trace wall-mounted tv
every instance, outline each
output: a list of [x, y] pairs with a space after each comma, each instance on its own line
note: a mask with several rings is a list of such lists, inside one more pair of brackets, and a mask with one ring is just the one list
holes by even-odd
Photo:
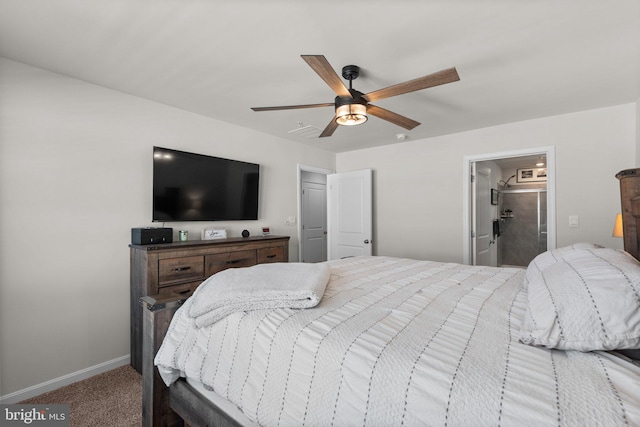
[[258, 220], [259, 164], [250, 163], [158, 147], [153, 148], [153, 221], [162, 222], [205, 221]]

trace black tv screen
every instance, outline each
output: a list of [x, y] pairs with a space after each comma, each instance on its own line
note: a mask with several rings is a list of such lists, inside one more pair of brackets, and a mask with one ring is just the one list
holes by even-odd
[[236, 220], [258, 220], [259, 164], [250, 163], [158, 147], [154, 147], [153, 160], [153, 221], [163, 222], [178, 221], [213, 221]]

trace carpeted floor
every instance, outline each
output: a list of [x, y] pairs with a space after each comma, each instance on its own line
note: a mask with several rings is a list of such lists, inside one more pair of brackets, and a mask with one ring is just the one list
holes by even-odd
[[21, 404], [70, 404], [70, 423], [71, 427], [80, 426], [140, 426], [141, 422], [142, 406], [141, 396], [142, 392], [142, 377], [131, 366], [127, 365], [113, 370], [35, 397], [21, 402]]

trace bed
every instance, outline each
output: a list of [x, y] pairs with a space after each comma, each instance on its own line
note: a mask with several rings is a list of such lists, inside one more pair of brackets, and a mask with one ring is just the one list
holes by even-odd
[[[212, 319], [202, 309], [207, 291], [206, 282], [186, 301], [170, 295], [144, 298], [143, 415], [144, 425], [229, 425], [369, 425], [374, 426], [411, 425], [573, 425], [640, 426], [640, 363], [636, 359], [640, 341], [640, 266], [637, 255], [588, 243], [577, 243], [540, 254], [526, 269], [485, 267], [381, 256], [349, 258], [326, 263], [329, 274], [318, 305], [308, 308], [265, 308], [235, 311]], [[622, 191], [624, 220], [636, 222], [632, 206], [625, 203], [638, 195]], [[636, 172], [623, 171], [620, 182], [638, 187]], [[629, 237], [625, 226], [625, 249]]]

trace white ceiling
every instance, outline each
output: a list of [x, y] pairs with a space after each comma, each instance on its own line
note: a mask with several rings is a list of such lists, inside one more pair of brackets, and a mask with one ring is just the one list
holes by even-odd
[[[0, 56], [255, 130], [335, 152], [401, 142], [395, 136], [401, 132], [413, 140], [533, 118], [638, 101], [640, 97], [640, 0], [440, 0], [353, 0], [345, 1], [323, 0], [0, 0]], [[309, 138], [288, 132], [304, 125], [323, 129], [333, 116], [333, 107], [254, 113], [249, 107], [333, 102], [335, 94], [299, 56], [303, 54], [323, 54], [338, 73], [345, 64], [360, 65], [362, 73], [352, 86], [365, 93], [455, 66], [461, 81], [379, 101], [375, 104], [423, 123], [409, 131], [374, 117], [359, 127], [339, 127], [331, 138]]]

